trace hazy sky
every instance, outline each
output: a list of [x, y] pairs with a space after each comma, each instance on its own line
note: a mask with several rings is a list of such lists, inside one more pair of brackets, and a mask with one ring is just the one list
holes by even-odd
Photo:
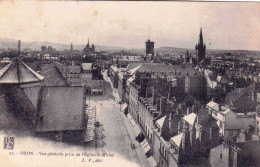
[[203, 36], [208, 48], [215, 49], [237, 49], [260, 50], [260, 3], [234, 2], [132, 2], [71, 2], [65, 1], [61, 2], [55, 1], [46, 1], [42, 2], [36, 1], [0, 1], [0, 38], [9, 38], [20, 39], [23, 41], [46, 41], [63, 43], [86, 44], [89, 36], [91, 44], [93, 42], [97, 45], [118, 46], [144, 48], [144, 43], [148, 37], [155, 42], [155, 47], [166, 46], [193, 48], [198, 40], [199, 30], [201, 26], [203, 29]]

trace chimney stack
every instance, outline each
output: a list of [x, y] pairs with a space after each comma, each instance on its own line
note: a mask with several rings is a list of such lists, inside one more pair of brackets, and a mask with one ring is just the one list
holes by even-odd
[[172, 113], [170, 113], [169, 116], [169, 128], [171, 132], [172, 128], [172, 123], [171, 120], [172, 122], [171, 116], [172, 118]]
[[187, 111], [187, 115], [191, 114], [190, 113], [190, 108], [188, 106]]
[[181, 132], [181, 122], [178, 122], [178, 134], [182, 133]]

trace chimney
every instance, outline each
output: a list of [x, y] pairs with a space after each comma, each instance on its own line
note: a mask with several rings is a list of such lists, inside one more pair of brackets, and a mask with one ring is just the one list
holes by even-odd
[[219, 111], [221, 111], [221, 104], [217, 104], [219, 105]]
[[181, 132], [181, 122], [178, 122], [178, 134], [182, 133]]
[[253, 102], [257, 102], [257, 94], [255, 90], [252, 90], [252, 100]]
[[169, 126], [170, 132], [172, 129], [172, 120], [171, 116], [172, 118], [172, 113], [170, 113], [169, 116]]
[[190, 113], [190, 108], [188, 106], [187, 111], [187, 115], [191, 114]]

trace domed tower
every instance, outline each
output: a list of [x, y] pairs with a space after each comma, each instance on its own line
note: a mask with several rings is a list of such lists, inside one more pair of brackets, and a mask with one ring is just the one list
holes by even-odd
[[0, 83], [1, 93], [5, 95], [6, 99], [13, 107], [12, 109], [15, 114], [21, 116], [26, 119], [31, 120], [34, 126], [36, 116], [36, 112], [38, 103], [39, 93], [43, 84], [44, 77], [39, 74], [32, 69], [22, 61], [20, 59], [20, 48], [21, 42], [19, 39], [18, 44], [18, 50], [17, 57], [10, 63], [0, 70]]

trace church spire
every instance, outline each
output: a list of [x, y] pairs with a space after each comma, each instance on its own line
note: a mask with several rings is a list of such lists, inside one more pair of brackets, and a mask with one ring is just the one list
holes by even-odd
[[73, 43], [71, 42], [70, 52], [73, 52]]
[[199, 43], [201, 43], [203, 46], [203, 41], [202, 28], [200, 28]]
[[196, 44], [195, 48], [197, 52], [197, 63], [201, 62], [201, 59], [202, 61], [205, 57], [206, 50], [206, 46], [203, 42], [202, 28], [200, 28], [200, 31], [198, 43]]

